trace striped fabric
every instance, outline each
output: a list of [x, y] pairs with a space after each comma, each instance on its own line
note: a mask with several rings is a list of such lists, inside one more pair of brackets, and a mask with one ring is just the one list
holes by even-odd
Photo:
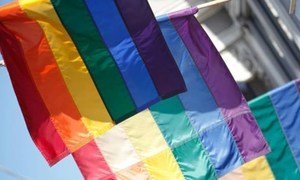
[[187, 92], [160, 102], [152, 106], [148, 109], [128, 119], [74, 153], [73, 156], [83, 175], [87, 179], [216, 179], [243, 164], [259, 156], [264, 155], [270, 151], [245, 100], [216, 49], [193, 15], [198, 10], [193, 8], [158, 18], [160, 27], [165, 39], [182, 74], [187, 87]]
[[[75, 151], [95, 138], [101, 135], [118, 123], [147, 108], [158, 101], [175, 95], [186, 90], [185, 83], [173, 58], [163, 38], [162, 34], [146, 0], [136, 0], [131, 5], [138, 5], [148, 13], [141, 16], [130, 11], [129, 4], [118, 8], [117, 4], [110, 0], [75, 0], [71, 1], [65, 0], [22, 0], [0, 8], [1, 49], [20, 105], [32, 138], [49, 163], [51, 165], [71, 152]], [[130, 16], [135, 16], [136, 20], [144, 23], [130, 23], [127, 16], [121, 16], [125, 12], [131, 12]]]
[[[271, 153], [265, 156], [246, 164], [238, 170], [240, 173], [230, 174], [226, 177], [233, 179], [283, 179], [292, 180], [300, 179], [300, 140], [299, 136], [300, 122], [300, 80], [296, 80], [284, 86], [274, 90], [250, 102], [250, 107], [253, 112], [264, 135], [271, 149]], [[233, 177], [236, 175], [240, 176], [240, 178]]]

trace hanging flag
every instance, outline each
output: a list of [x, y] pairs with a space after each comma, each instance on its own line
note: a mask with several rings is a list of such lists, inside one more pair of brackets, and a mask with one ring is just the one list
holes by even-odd
[[[0, 40], [1, 52], [4, 57], [6, 61], [6, 67], [9, 67], [9, 72], [13, 87], [17, 90], [15, 92], [21, 108], [22, 112], [25, 112], [24, 117], [27, 127], [34, 142], [39, 149], [42, 153], [50, 165], [54, 164], [69, 153], [69, 152], [61, 138], [58, 134], [55, 126], [51, 119], [51, 116], [49, 111], [42, 100], [41, 101], [40, 95], [35, 86], [35, 85], [30, 76], [25, 63], [24, 62], [24, 58], [20, 52], [22, 52], [22, 48], [21, 45], [14, 35], [13, 35], [0, 23]], [[10, 73], [11, 71], [16, 73]], [[13, 47], [10, 45], [14, 44]]]
[[186, 10], [158, 18], [160, 29], [182, 74], [187, 87], [187, 92], [160, 102], [152, 106], [148, 109], [130, 118], [116, 126], [105, 134], [72, 154], [85, 179], [216, 179], [247, 162], [257, 157], [264, 155], [269, 152], [269, 148], [247, 104], [238, 87], [218, 52], [194, 16], [198, 9], [192, 8]]
[[[271, 153], [265, 156], [246, 164], [241, 168], [237, 170], [240, 173], [231, 174], [227, 175], [228, 178], [235, 179], [255, 179], [255, 177], [259, 177], [261, 179], [300, 179], [300, 170], [299, 166], [300, 162], [300, 140], [299, 136], [300, 122], [300, 79], [291, 82], [253, 100], [249, 104], [251, 109], [254, 114], [263, 133], [271, 149]], [[244, 178], [233, 178], [236, 174]]]
[[[30, 133], [34, 141], [49, 163], [53, 164], [71, 152], [75, 151], [95, 138], [103, 134], [115, 124], [121, 122], [127, 118], [147, 108], [158, 101], [175, 95], [186, 90], [182, 76], [163, 38], [154, 17], [146, 0], [136, 0], [148, 13], [147, 17], [141, 16], [135, 19], [151, 24], [152, 29], [138, 24], [134, 27], [148, 31], [147, 36], [138, 36], [139, 44], [132, 39], [131, 25], [126, 23], [126, 17], [122, 17], [113, 1], [102, 2], [78, 0], [69, 1], [65, 0], [21, 0], [0, 8], [1, 50], [7, 66], [20, 105]], [[152, 40], [161, 46], [153, 47]]]

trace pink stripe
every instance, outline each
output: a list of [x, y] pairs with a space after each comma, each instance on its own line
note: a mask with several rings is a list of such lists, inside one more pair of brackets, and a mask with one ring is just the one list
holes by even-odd
[[94, 141], [91, 141], [91, 142], [87, 144], [77, 151], [72, 154], [74, 159], [76, 162], [80, 170], [84, 177], [84, 179], [95, 180], [101, 179], [102, 180], [112, 180], [117, 178], [115, 176], [106, 162], [101, 152]]

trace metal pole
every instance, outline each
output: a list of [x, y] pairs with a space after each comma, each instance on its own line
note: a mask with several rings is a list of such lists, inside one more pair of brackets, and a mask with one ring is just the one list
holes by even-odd
[[209, 2], [202, 4], [201, 4], [195, 7], [199, 8], [197, 9], [201, 9], [205, 8], [219, 5], [229, 2], [231, 0], [216, 0]]
[[296, 1], [298, 0], [291, 0], [290, 3], [289, 14], [295, 14], [296, 8]]

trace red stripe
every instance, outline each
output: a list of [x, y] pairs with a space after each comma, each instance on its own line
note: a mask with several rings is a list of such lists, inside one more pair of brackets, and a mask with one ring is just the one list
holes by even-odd
[[1, 52], [3, 56], [18, 100], [23, 113], [24, 118], [28, 129], [31, 136], [34, 142], [50, 165], [52, 165], [64, 157], [69, 154], [69, 152], [66, 147], [53, 125], [50, 119], [50, 115], [42, 100], [30, 75], [23, 55], [23, 51], [19, 42], [4, 26], [4, 25], [0, 23], [0, 42]]
[[9, 8], [9, 15], [15, 15], [16, 17], [10, 20], [4, 20], [3, 25], [17, 38], [21, 45], [24, 53], [23, 55], [27, 65], [28, 69], [38, 91], [50, 114], [54, 126], [67, 147], [72, 153], [83, 145], [89, 142], [92, 138], [91, 134], [89, 133], [81, 120], [81, 116], [69, 92], [53, 54], [43, 31], [37, 22], [28, 18], [24, 11], [23, 11], [17, 3], [16, 6]]
[[79, 168], [85, 179], [90, 179], [90, 180], [94, 179], [109, 180], [117, 179], [106, 162], [101, 152], [94, 141], [91, 141], [90, 143], [84, 146], [80, 149], [72, 154]]

